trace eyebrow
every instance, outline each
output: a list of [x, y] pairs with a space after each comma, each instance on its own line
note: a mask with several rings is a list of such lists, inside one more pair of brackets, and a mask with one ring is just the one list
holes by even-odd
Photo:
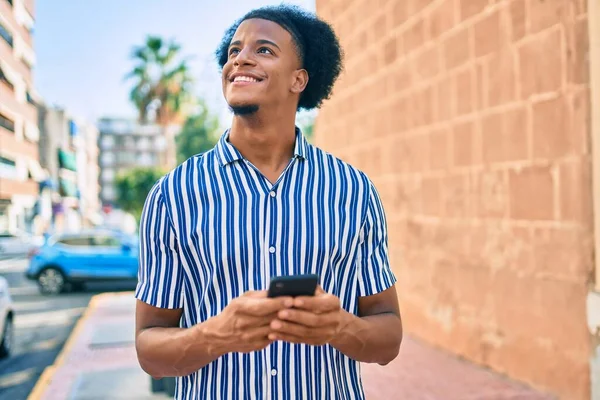
[[[277, 44], [269, 40], [264, 39], [260, 39], [255, 42], [258, 44], [266, 44], [271, 45], [278, 49], [280, 52], [281, 50]], [[230, 43], [229, 47], [234, 46], [238, 46], [242, 44], [243, 43], [239, 40]]]

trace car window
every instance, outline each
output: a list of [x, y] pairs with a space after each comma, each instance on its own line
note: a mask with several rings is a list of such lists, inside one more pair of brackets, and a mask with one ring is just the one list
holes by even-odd
[[65, 245], [72, 246], [90, 246], [90, 237], [67, 237], [69, 238], [64, 238], [59, 240], [58, 243]]
[[117, 238], [109, 236], [94, 236], [92, 239], [92, 245], [94, 246], [111, 247], [119, 247], [121, 246], [120, 242]]

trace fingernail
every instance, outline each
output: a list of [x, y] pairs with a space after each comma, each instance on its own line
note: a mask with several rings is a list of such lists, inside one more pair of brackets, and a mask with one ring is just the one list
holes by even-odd
[[271, 328], [277, 329], [281, 328], [281, 323], [278, 321], [273, 321], [271, 325], [273, 327]]
[[284, 301], [284, 305], [287, 307], [292, 307], [294, 303], [293, 299], [287, 299]]
[[270, 340], [276, 340], [277, 336], [274, 334], [269, 334], [268, 337]]
[[303, 305], [303, 301], [298, 299], [297, 301], [296, 299], [296, 306], [301, 306]]
[[289, 314], [287, 311], [283, 311], [281, 312], [280, 313], [280, 317], [283, 318], [287, 318]]

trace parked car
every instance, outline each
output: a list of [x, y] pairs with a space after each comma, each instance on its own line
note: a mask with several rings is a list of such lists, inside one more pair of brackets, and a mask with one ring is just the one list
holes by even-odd
[[43, 236], [35, 236], [24, 232], [17, 231], [13, 232], [0, 232], [0, 259], [8, 257], [24, 256], [34, 249], [41, 246], [43, 244], [44, 240]]
[[31, 253], [29, 266], [26, 272], [27, 278], [37, 281], [41, 293], [54, 295], [63, 292], [68, 288], [77, 289], [87, 282], [94, 281], [127, 280], [133, 280], [137, 278], [138, 257], [138, 239], [134, 236], [111, 230], [92, 230], [73, 234], [64, 234], [50, 237], [42, 246]]
[[9, 291], [9, 286], [7, 280], [0, 276], [0, 358], [7, 358], [11, 353], [14, 342], [14, 310], [12, 300]]

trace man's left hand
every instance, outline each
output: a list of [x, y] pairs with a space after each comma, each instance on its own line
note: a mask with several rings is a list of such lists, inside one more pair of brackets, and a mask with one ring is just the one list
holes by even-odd
[[282, 310], [278, 313], [278, 318], [271, 322], [271, 328], [273, 332], [269, 334], [269, 339], [274, 340], [280, 340], [295, 343], [302, 343], [312, 345], [323, 345], [331, 342], [339, 333], [345, 324], [344, 319], [347, 313], [341, 308], [339, 297], [325, 292], [319, 286], [314, 296], [304, 296], [295, 298], [293, 308]]

